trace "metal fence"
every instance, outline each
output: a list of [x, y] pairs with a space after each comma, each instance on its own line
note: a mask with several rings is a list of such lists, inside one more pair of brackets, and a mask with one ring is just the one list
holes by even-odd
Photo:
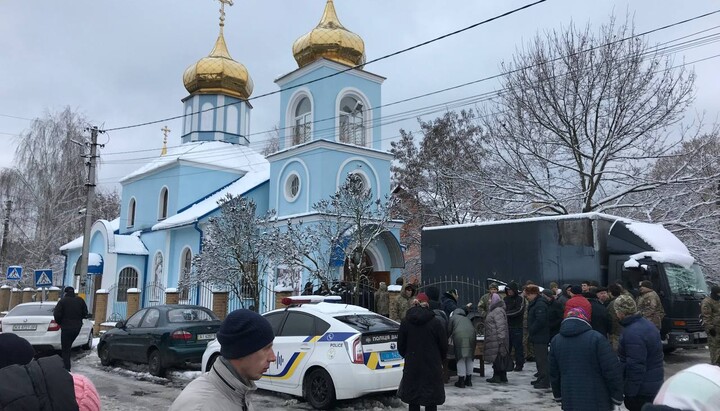
[[119, 288], [117, 283], [108, 288], [108, 301], [109, 315], [106, 321], [125, 321], [127, 314], [127, 301], [118, 301], [118, 292]]
[[464, 306], [468, 303], [472, 303], [474, 308], [477, 305], [480, 299], [486, 292], [486, 286], [484, 280], [477, 278], [454, 276], [441, 276], [437, 277], [424, 279], [419, 283], [419, 292], [426, 292], [428, 287], [436, 287], [440, 292], [441, 297], [447, 291], [455, 289], [458, 293], [458, 306]]
[[146, 307], [164, 304], [165, 302], [165, 294], [166, 288], [163, 283], [157, 282], [152, 282], [145, 287], [143, 299], [143, 307]]

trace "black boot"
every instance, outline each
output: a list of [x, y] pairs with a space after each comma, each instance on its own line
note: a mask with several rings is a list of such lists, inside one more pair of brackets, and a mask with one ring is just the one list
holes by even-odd
[[463, 376], [459, 377], [457, 382], [454, 385], [459, 388], [465, 388], [466, 386], [465, 381], [465, 377], [461, 377]]
[[523, 365], [517, 365], [514, 367], [514, 371], [516, 372], [519, 372], [523, 370]]
[[472, 386], [471, 375], [467, 375], [465, 379], [465, 385], [466, 387], [470, 387]]
[[[500, 373], [495, 372], [492, 378], [486, 379], [487, 382], [492, 383], [502, 383], [503, 381]], [[507, 382], [506, 380], [505, 382]]]
[[507, 374], [507, 372], [502, 372], [500, 376], [501, 382], [504, 383], [508, 383]]

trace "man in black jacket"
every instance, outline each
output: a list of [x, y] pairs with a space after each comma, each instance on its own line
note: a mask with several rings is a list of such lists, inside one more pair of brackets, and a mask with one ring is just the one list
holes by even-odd
[[523, 323], [526, 306], [525, 299], [518, 293], [518, 284], [512, 281], [506, 288], [507, 296], [503, 299], [506, 305], [506, 309], [508, 324], [510, 345], [515, 351], [515, 366], [514, 371], [522, 371], [525, 359], [523, 344]]
[[83, 299], [75, 294], [73, 287], [66, 287], [64, 296], [57, 304], [54, 310], [54, 319], [61, 328], [61, 339], [62, 357], [65, 369], [70, 371], [71, 367], [70, 358], [72, 343], [79, 336], [83, 321], [88, 315], [87, 305]]
[[525, 293], [529, 302], [528, 311], [528, 321], [529, 341], [533, 346], [535, 355], [537, 370], [537, 380], [533, 382], [533, 387], [540, 389], [546, 389], [550, 388], [550, 384], [548, 374], [548, 346], [550, 339], [550, 335], [548, 319], [548, 310], [549, 302], [544, 298], [539, 296], [539, 287], [535, 285], [530, 285], [525, 288]]
[[548, 323], [550, 335], [549, 336], [550, 340], [559, 333], [560, 326], [563, 319], [563, 307], [561, 303], [556, 300], [555, 296], [551, 290], [546, 289], [542, 291], [542, 296], [548, 303]]

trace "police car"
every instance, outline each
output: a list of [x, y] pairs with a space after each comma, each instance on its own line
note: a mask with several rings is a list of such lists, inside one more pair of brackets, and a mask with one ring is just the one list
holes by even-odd
[[[273, 345], [277, 359], [256, 384], [259, 388], [303, 397], [316, 409], [325, 409], [332, 407], [335, 400], [356, 398], [371, 393], [396, 391], [400, 383], [404, 361], [397, 351], [398, 323], [359, 306], [342, 304], [337, 296], [300, 296], [287, 298], [282, 300], [287, 307], [262, 314], [272, 325], [275, 336]], [[215, 340], [208, 345], [202, 360], [202, 370], [208, 372], [220, 353], [220, 344]]]

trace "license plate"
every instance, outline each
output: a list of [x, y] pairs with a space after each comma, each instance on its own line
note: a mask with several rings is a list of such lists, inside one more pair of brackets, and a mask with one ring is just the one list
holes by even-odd
[[212, 333], [214, 334], [198, 334], [197, 339], [200, 340], [210, 340], [215, 339], [216, 335], [216, 334]]
[[37, 326], [38, 325], [32, 324], [17, 324], [13, 325], [13, 330], [16, 331], [35, 331]]
[[695, 339], [707, 339], [707, 334], [704, 332], [699, 332], [695, 333]]
[[396, 351], [382, 351], [384, 352], [380, 352], [380, 357], [381, 361], [391, 361], [398, 360], [402, 359], [401, 355]]

